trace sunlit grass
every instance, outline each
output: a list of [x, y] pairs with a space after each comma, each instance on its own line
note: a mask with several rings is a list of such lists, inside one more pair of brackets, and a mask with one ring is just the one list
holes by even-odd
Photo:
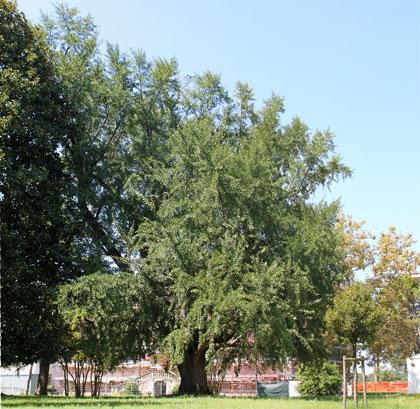
[[[49, 397], [45, 398], [33, 397], [7, 397], [2, 399], [2, 408], [23, 408], [27, 409], [44, 408], [73, 409], [107, 408], [130, 409], [138, 408], [151, 409], [181, 409], [185, 408], [194, 409], [243, 409], [324, 409], [341, 408], [341, 400], [337, 398], [325, 399], [276, 399], [219, 397], [173, 397], [151, 398], [131, 398], [109, 397], [97, 399], [87, 398], [80, 399], [61, 397]], [[384, 397], [369, 397], [368, 404], [368, 409], [420, 409], [420, 395], [414, 396], [397, 395]], [[353, 408], [353, 402], [348, 400], [348, 409]], [[358, 407], [363, 408], [361, 400]]]

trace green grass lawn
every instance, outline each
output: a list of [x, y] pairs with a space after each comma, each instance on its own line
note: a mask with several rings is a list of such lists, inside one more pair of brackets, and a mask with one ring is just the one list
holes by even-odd
[[[45, 398], [33, 397], [7, 397], [2, 399], [2, 408], [22, 408], [26, 409], [45, 408], [71, 409], [73, 408], [84, 409], [103, 408], [132, 409], [136, 408], [145, 409], [208, 409], [212, 408], [219, 409], [301, 409], [341, 409], [341, 399], [290, 399], [286, 398], [280, 399], [217, 397], [175, 397], [153, 398], [120, 398], [112, 397], [96, 399], [86, 398], [80, 399], [60, 397], [49, 397]], [[375, 397], [368, 398], [368, 409], [420, 409], [420, 396], [411, 396], [397, 395], [399, 396]], [[347, 409], [353, 409], [353, 403], [349, 399]], [[359, 400], [359, 407], [363, 408], [363, 404]]]

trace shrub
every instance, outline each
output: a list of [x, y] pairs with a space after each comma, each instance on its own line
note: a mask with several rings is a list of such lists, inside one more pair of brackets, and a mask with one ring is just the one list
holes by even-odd
[[138, 385], [135, 381], [131, 380], [129, 380], [125, 383], [124, 388], [123, 395], [126, 396], [132, 396], [139, 395], [139, 389]]
[[403, 371], [399, 371], [394, 369], [380, 369], [379, 374], [379, 380], [382, 381], [396, 381], [407, 380], [407, 375]]
[[324, 361], [306, 365], [300, 364], [297, 375], [297, 379], [301, 381], [299, 388], [300, 393], [305, 396], [320, 396], [333, 395], [339, 392], [342, 380], [339, 370], [335, 364]]

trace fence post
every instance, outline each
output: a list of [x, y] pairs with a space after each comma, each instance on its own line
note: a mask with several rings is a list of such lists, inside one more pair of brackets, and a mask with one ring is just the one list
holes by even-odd
[[366, 360], [362, 359], [362, 372], [363, 390], [363, 398], [364, 408], [368, 407], [367, 406], [367, 387], [366, 383], [365, 366], [365, 361]]
[[343, 356], [343, 409], [346, 409], [347, 389], [346, 372], [346, 356]]

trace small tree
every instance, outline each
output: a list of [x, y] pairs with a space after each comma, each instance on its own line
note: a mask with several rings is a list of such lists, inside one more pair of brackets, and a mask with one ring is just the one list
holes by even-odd
[[129, 380], [125, 383], [124, 387], [124, 391], [123, 392], [124, 396], [135, 396], [140, 394], [138, 384], [133, 380]]
[[[388, 361], [394, 366], [405, 365], [405, 358], [410, 355], [420, 350], [419, 322], [420, 318], [419, 311], [420, 288], [413, 276], [418, 270], [420, 263], [420, 254], [414, 247], [415, 241], [412, 234], [399, 234], [395, 227], [391, 227], [376, 239], [373, 234], [363, 229], [363, 223], [355, 222], [348, 216], [339, 218], [337, 229], [342, 238], [342, 249], [344, 269], [347, 273], [347, 283], [351, 283], [354, 279], [355, 272], [370, 268], [374, 276], [368, 279], [376, 306], [377, 312], [381, 317], [375, 325], [375, 330], [370, 340], [369, 347], [375, 370], [375, 379], [378, 379], [379, 364], [381, 360]], [[368, 303], [372, 308], [372, 300]]]
[[378, 304], [383, 315], [382, 325], [378, 328], [371, 350], [374, 356], [381, 357], [395, 365], [405, 363], [405, 358], [420, 350], [420, 335], [419, 331], [420, 321], [419, 307], [420, 293], [420, 286], [413, 277], [420, 265], [420, 253], [415, 250], [414, 246], [416, 242], [411, 234], [398, 234], [394, 227], [390, 227], [388, 232], [382, 233], [377, 244], [377, 259], [373, 267], [374, 277], [370, 280], [376, 288]]
[[416, 352], [418, 347], [418, 329], [420, 325], [419, 309], [420, 291], [419, 285], [409, 274], [391, 278], [387, 284], [378, 290], [377, 299], [378, 307], [381, 312], [382, 318], [375, 334], [374, 340], [370, 347], [370, 349], [374, 356], [382, 357], [394, 365], [405, 361], [406, 357]]
[[[58, 307], [61, 318], [66, 328], [63, 338], [63, 368], [74, 381], [76, 397], [84, 396], [86, 382], [90, 379], [92, 396], [99, 396], [103, 372], [112, 369], [123, 360], [136, 358], [142, 356], [151, 351], [156, 347], [154, 343], [156, 332], [161, 314], [154, 304], [154, 298], [150, 296], [150, 287], [140, 276], [127, 273], [122, 273], [115, 275], [96, 273], [82, 278], [61, 288], [58, 299]], [[69, 361], [74, 364], [69, 366]]]
[[326, 312], [326, 325], [328, 334], [339, 343], [351, 346], [352, 356], [356, 358], [358, 345], [368, 346], [373, 342], [376, 331], [381, 321], [382, 315], [373, 298], [373, 288], [370, 284], [366, 283], [355, 282], [346, 288], [338, 291], [333, 302], [333, 306]]
[[297, 379], [301, 381], [299, 388], [300, 393], [305, 396], [324, 396], [337, 394], [339, 392], [341, 383], [341, 376], [336, 365], [332, 363], [323, 361], [310, 364], [300, 364], [297, 374]]

